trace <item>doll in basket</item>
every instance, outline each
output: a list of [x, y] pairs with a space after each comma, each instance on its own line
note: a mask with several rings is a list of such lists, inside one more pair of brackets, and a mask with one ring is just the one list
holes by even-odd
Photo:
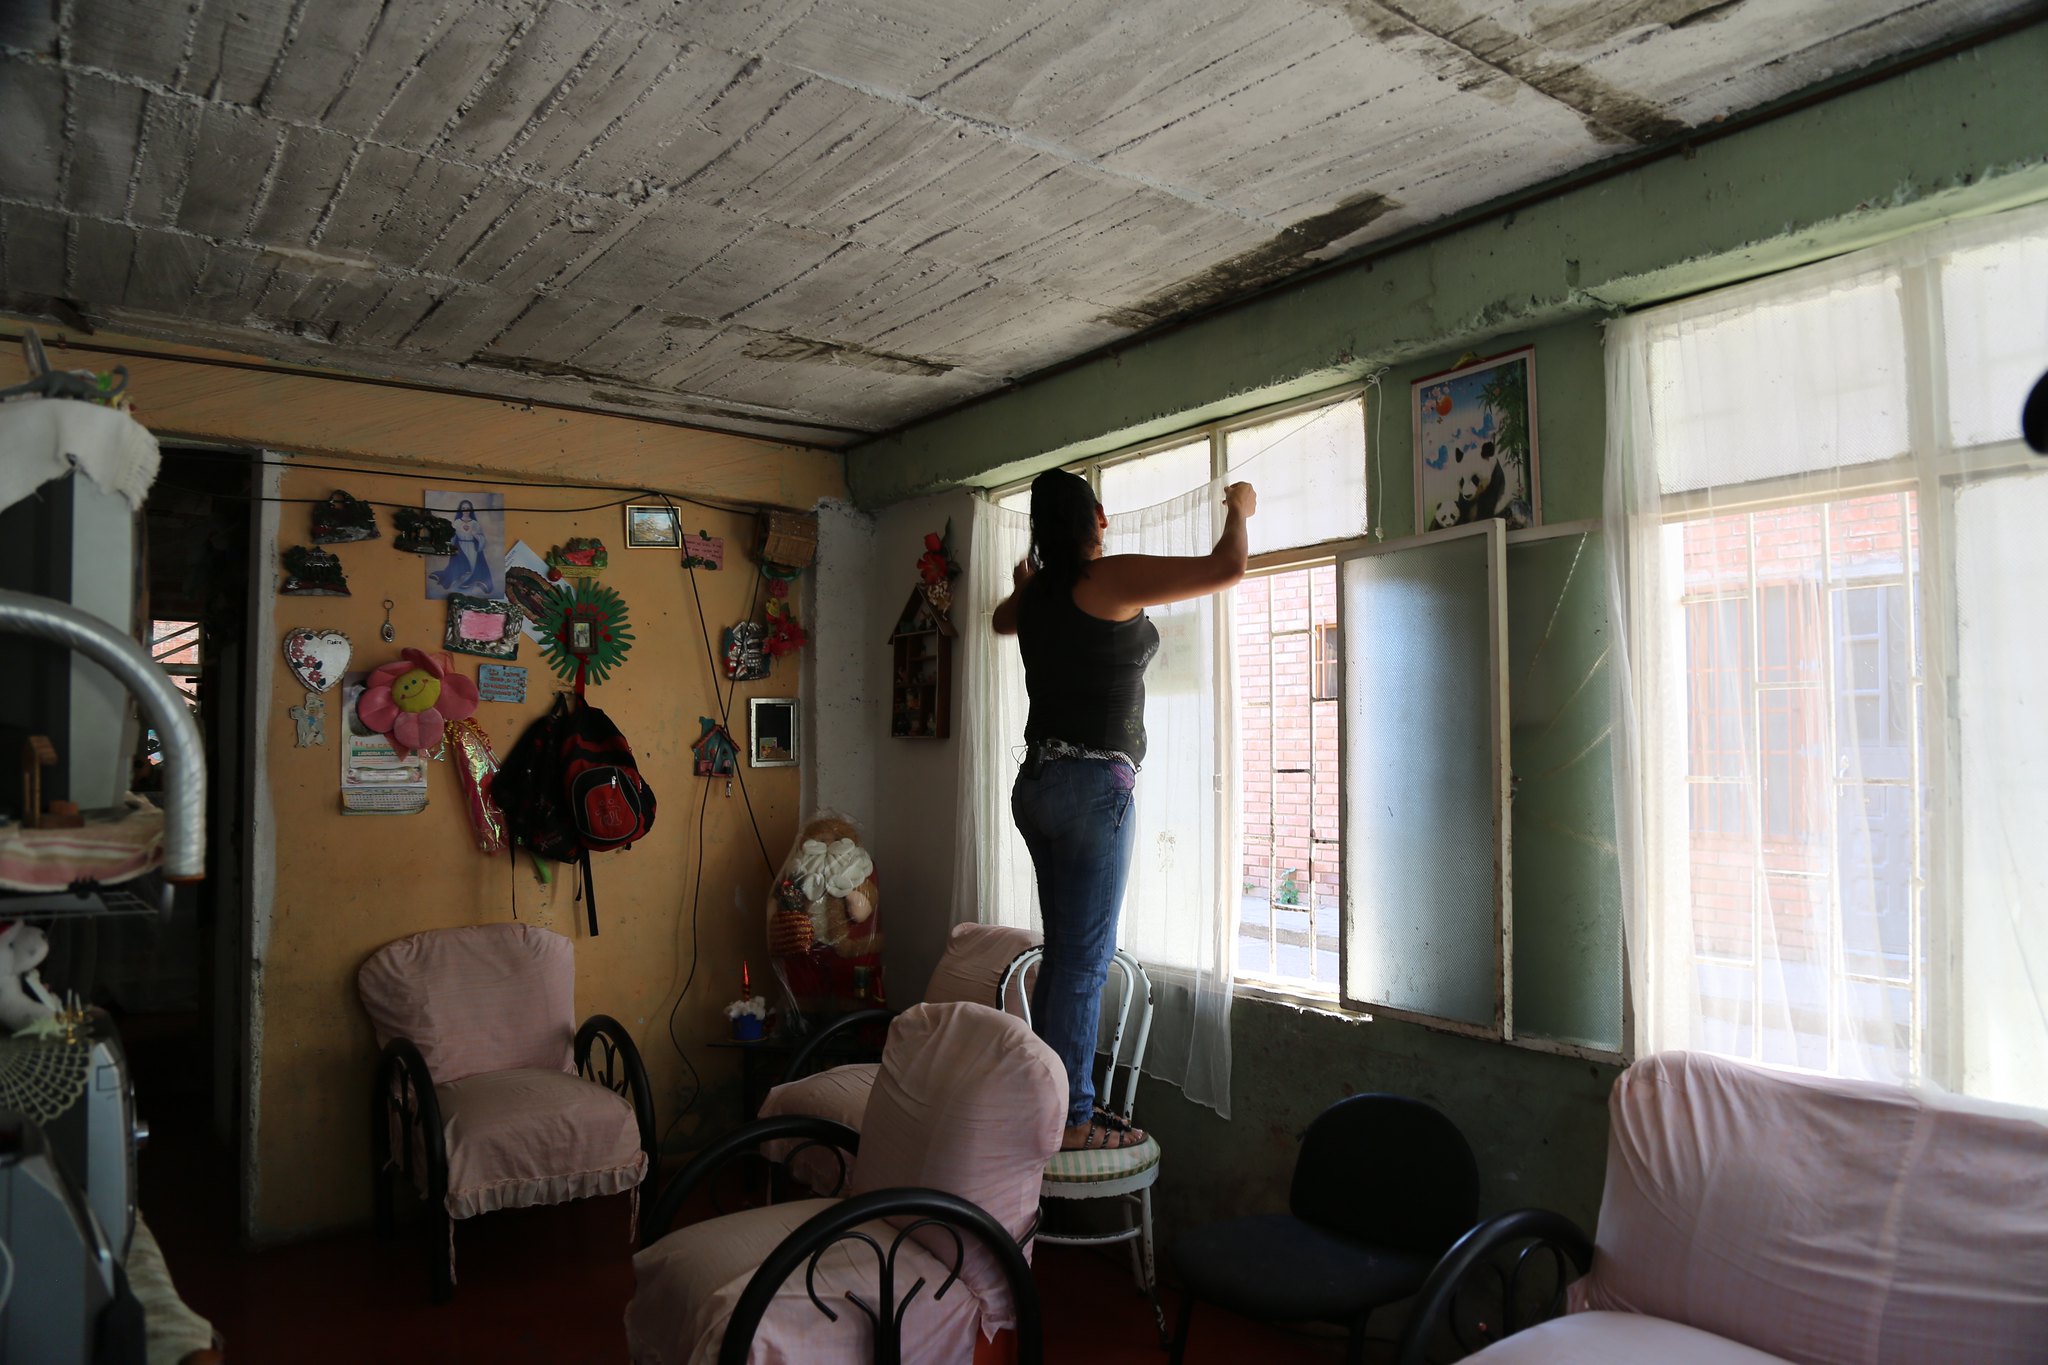
[[768, 930], [774, 965], [799, 1010], [808, 1015], [831, 1014], [886, 1004], [880, 956], [879, 893], [872, 860], [860, 842], [858, 829], [849, 819], [825, 812], [809, 822], [798, 837], [771, 891]]

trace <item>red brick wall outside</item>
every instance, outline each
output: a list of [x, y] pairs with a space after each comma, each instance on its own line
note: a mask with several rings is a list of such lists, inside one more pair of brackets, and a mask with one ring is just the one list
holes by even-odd
[[[1787, 626], [1776, 647], [1766, 631], [1767, 658], [1753, 658], [1750, 628], [1729, 642], [1698, 605], [1688, 635], [1688, 712], [1693, 776], [1728, 776], [1737, 818], [1731, 825], [1716, 787], [1695, 783], [1691, 804], [1690, 877], [1695, 951], [1705, 955], [1743, 959], [1757, 952], [1783, 960], [1799, 960], [1825, 945], [1830, 883], [1837, 873], [1834, 850], [1826, 846], [1835, 776], [1828, 769], [1827, 651], [1833, 648], [1829, 586], [1876, 573], [1899, 573], [1917, 560], [1916, 499], [1908, 492], [1839, 499], [1826, 505], [1812, 504], [1705, 519], [1687, 524], [1682, 535], [1685, 590], [1690, 603], [1734, 596], [1747, 599], [1744, 627], [1780, 613]], [[1782, 746], [1758, 748], [1751, 683], [1793, 685], [1760, 694], [1766, 722], [1775, 713], [1783, 718]], [[1733, 700], [1742, 708], [1738, 718], [1749, 751], [1732, 754], [1721, 747], [1716, 715]], [[1753, 796], [1767, 807], [1762, 838], [1752, 839]], [[1763, 913], [1751, 915], [1760, 874]]]
[[[1337, 699], [1313, 700], [1317, 679], [1315, 629], [1335, 624], [1335, 567], [1326, 565], [1248, 578], [1236, 591], [1245, 896], [1315, 908], [1318, 931], [1334, 928], [1340, 887]], [[1287, 902], [1288, 869], [1293, 869], [1293, 902]]]

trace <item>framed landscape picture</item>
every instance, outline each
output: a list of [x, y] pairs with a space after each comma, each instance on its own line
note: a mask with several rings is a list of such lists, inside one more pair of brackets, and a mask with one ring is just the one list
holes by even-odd
[[1416, 528], [1421, 534], [1499, 517], [1512, 531], [1541, 523], [1533, 348], [1524, 348], [1415, 381], [1411, 387], [1415, 458]]
[[627, 547], [632, 548], [680, 548], [684, 540], [679, 528], [677, 510], [665, 504], [628, 504], [625, 509]]

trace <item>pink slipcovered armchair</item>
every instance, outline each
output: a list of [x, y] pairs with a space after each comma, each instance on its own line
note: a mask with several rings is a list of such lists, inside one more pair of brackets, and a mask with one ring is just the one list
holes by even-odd
[[637, 1225], [638, 1188], [655, 1164], [652, 1093], [641, 1058], [627, 1030], [609, 1016], [597, 1015], [574, 1027], [574, 969], [571, 940], [550, 931], [517, 923], [429, 931], [387, 944], [358, 971], [358, 991], [382, 1049], [371, 1097], [376, 1219], [387, 1237], [395, 1230], [391, 1175], [401, 1173], [426, 1203], [433, 1298], [448, 1301], [454, 1285], [454, 1222], [494, 1210], [632, 1192]]
[[[893, 1011], [878, 1009], [851, 1013], [833, 1021], [810, 1040], [793, 1058], [784, 1081], [769, 1091], [758, 1116], [800, 1115], [830, 1119], [858, 1132], [879, 1065], [873, 1062], [854, 1062], [811, 1073], [811, 1062], [835, 1036], [896, 1016]], [[951, 928], [946, 947], [926, 987], [924, 1004], [966, 1002], [995, 1007], [1006, 973], [1016, 959], [1042, 942], [1039, 936], [1024, 929], [965, 922]], [[793, 1178], [824, 1196], [841, 1192], [848, 1165], [835, 1153], [815, 1146], [784, 1142], [770, 1144], [765, 1151], [773, 1161], [785, 1161]], [[999, 1007], [1019, 1016], [1026, 1014], [1022, 985], [1014, 986]]]
[[[674, 1179], [650, 1216], [634, 1263], [637, 1289], [624, 1318], [634, 1365], [735, 1365], [801, 1361], [806, 1365], [952, 1365], [973, 1359], [976, 1335], [1016, 1328], [1020, 1365], [1040, 1365], [1038, 1302], [1026, 1259], [1044, 1164], [1059, 1147], [1066, 1101], [1065, 1070], [1056, 1055], [1017, 1017], [970, 1003], [927, 1004], [907, 1010], [893, 1022], [858, 1132], [827, 1119], [791, 1115], [762, 1119], [716, 1143]], [[810, 1199], [750, 1209], [674, 1230], [667, 1226], [716, 1168], [767, 1140], [830, 1141], [860, 1154], [847, 1199]]]
[[2035, 1116], [1880, 1084], [1777, 1072], [1701, 1054], [1676, 1052], [1643, 1059], [1623, 1073], [1611, 1095], [1606, 1182], [1595, 1240], [1557, 1214], [1525, 1209], [1482, 1224], [1450, 1251], [1425, 1285], [1397, 1361], [1419, 1365], [1459, 1295], [1478, 1267], [1517, 1247], [1548, 1244], [1588, 1273], [1569, 1286], [1567, 1313], [1516, 1334], [1512, 1308], [1501, 1325], [1509, 1335], [1470, 1357], [1489, 1365], [1603, 1365], [1655, 1360], [1662, 1365], [1918, 1365], [1922, 1362], [2016, 1365], [2048, 1359], [2048, 1125]]

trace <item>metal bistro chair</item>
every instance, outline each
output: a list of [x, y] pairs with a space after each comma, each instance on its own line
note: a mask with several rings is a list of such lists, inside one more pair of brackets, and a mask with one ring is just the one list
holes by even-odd
[[[1117, 1200], [1123, 1209], [1122, 1227], [1106, 1233], [1050, 1233], [1042, 1221], [1036, 1240], [1053, 1245], [1102, 1245], [1120, 1242], [1130, 1243], [1134, 1277], [1151, 1304], [1162, 1345], [1169, 1339], [1157, 1288], [1150, 1191], [1159, 1174], [1162, 1148], [1150, 1133], [1141, 1144], [1115, 1149], [1061, 1151], [1048, 1162], [1041, 1184], [1041, 1200]], [[1105, 1000], [1104, 1019], [1112, 1021], [1107, 1039], [1098, 1036], [1098, 1054], [1107, 1060], [1097, 1088], [1102, 1108], [1130, 1123], [1152, 1020], [1153, 1000], [1149, 978], [1137, 960], [1121, 949], [1114, 955], [1104, 990], [1117, 992], [1113, 1003]], [[1042, 945], [1019, 953], [1002, 976], [995, 999], [999, 1002], [1021, 1000], [1024, 1019], [1030, 1021], [1029, 978], [1044, 957]]]

